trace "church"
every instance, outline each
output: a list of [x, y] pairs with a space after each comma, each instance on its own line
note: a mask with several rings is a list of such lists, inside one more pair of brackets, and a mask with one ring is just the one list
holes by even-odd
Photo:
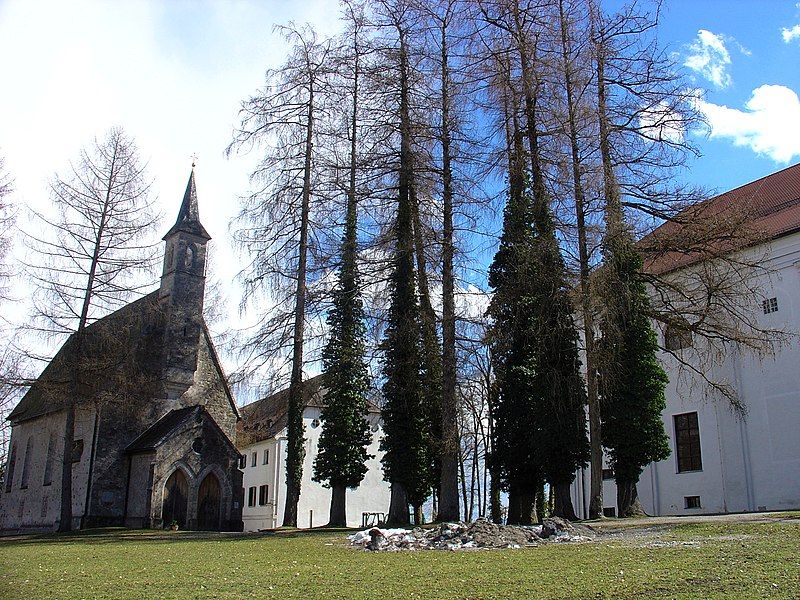
[[[72, 451], [72, 528], [107, 526], [154, 527], [176, 526], [181, 529], [242, 530], [242, 473], [239, 469], [240, 454], [234, 443], [240, 416], [203, 317], [206, 251], [210, 237], [200, 221], [194, 173], [192, 169], [175, 225], [164, 235], [165, 249], [160, 288], [89, 325], [84, 332], [82, 372], [93, 371], [79, 380]], [[51, 530], [59, 526], [65, 421], [75, 388], [72, 372], [77, 352], [74, 336], [68, 339], [9, 416], [12, 428], [7, 474], [0, 495], [0, 531]]]

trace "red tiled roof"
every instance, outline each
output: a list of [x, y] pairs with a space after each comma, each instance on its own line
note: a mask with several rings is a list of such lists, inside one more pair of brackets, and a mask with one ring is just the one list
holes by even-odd
[[[705, 259], [755, 243], [784, 236], [800, 230], [800, 163], [787, 168], [702, 202], [680, 213], [677, 220], [664, 223], [641, 241], [640, 245], [646, 249], [645, 270], [653, 275], [663, 274], [698, 262]], [[669, 243], [671, 238], [679, 239], [683, 236], [689, 250], [678, 250], [682, 245]], [[704, 220], [712, 225], [691, 231], [692, 224]], [[716, 239], [710, 235], [705, 239], [701, 238], [715, 226], [718, 230]], [[749, 231], [737, 240], [735, 235], [744, 228]]]

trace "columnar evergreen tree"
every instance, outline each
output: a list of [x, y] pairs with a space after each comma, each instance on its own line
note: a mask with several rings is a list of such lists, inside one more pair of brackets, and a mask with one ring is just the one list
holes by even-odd
[[669, 379], [657, 360], [658, 342], [649, 320], [650, 308], [646, 288], [641, 278], [642, 260], [636, 249], [624, 216], [620, 188], [615, 175], [610, 146], [610, 125], [607, 108], [606, 49], [601, 29], [595, 45], [597, 86], [597, 103], [605, 203], [604, 270], [601, 291], [605, 308], [601, 323], [602, 334], [599, 363], [602, 399], [603, 443], [609, 452], [617, 486], [617, 512], [622, 517], [643, 513], [638, 497], [636, 484], [643, 469], [648, 463], [668, 458], [670, 451], [661, 415], [666, 406], [664, 391]]
[[349, 154], [346, 215], [341, 248], [341, 263], [338, 274], [338, 284], [333, 293], [333, 307], [328, 315], [329, 339], [323, 354], [326, 405], [322, 410], [323, 426], [318, 445], [319, 451], [314, 463], [314, 479], [332, 488], [329, 526], [346, 527], [345, 489], [357, 487], [366, 473], [367, 447], [372, 441], [366, 417], [369, 379], [365, 356], [365, 336], [363, 304], [361, 298], [357, 240], [357, 180], [359, 125], [359, 95], [361, 79], [361, 29], [363, 21], [355, 14], [355, 8], [349, 4], [352, 18], [352, 52], [349, 57], [352, 65], [349, 114]]
[[419, 519], [422, 505], [430, 493], [433, 467], [429, 421], [424, 401], [426, 395], [423, 382], [425, 366], [421, 336], [423, 320], [417, 294], [417, 275], [415, 271], [416, 243], [414, 232], [414, 177], [410, 97], [409, 34], [406, 21], [408, 3], [401, 2], [383, 4], [385, 15], [396, 35], [395, 67], [398, 78], [398, 134], [400, 146], [397, 173], [397, 211], [393, 231], [393, 251], [392, 268], [389, 280], [391, 298], [384, 343], [383, 371], [385, 378], [383, 415], [385, 436], [380, 444], [385, 453], [382, 460], [385, 478], [391, 483], [392, 495], [388, 519], [390, 524], [407, 524], [409, 520], [408, 505], [415, 507], [415, 518]]

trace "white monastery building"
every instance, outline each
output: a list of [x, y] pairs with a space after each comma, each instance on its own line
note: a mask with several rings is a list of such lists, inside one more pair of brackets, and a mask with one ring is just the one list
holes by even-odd
[[[238, 447], [242, 454], [240, 468], [243, 473], [243, 499], [242, 516], [245, 532], [282, 526], [286, 493], [285, 470], [288, 401], [288, 388], [240, 408], [242, 419], [237, 436]], [[303, 382], [305, 454], [298, 512], [298, 527], [305, 528], [323, 526], [328, 522], [332, 490], [313, 480], [313, 465], [322, 428], [321, 411], [324, 406], [324, 389], [321, 375]], [[346, 492], [347, 523], [349, 527], [361, 526], [364, 513], [370, 514], [374, 523], [378, 514], [386, 515], [390, 499], [389, 483], [384, 481], [380, 460], [383, 454], [379, 449], [382, 426], [379, 408], [371, 404], [367, 419], [371, 427], [372, 441], [366, 452], [373, 457], [367, 460], [368, 471], [358, 488]]]
[[[760, 328], [781, 330], [789, 335], [772, 356], [758, 357], [754, 352], [732, 343], [712, 365], [698, 363], [701, 341], [688, 330], [676, 331], [655, 326], [663, 347], [672, 351], [661, 353], [660, 359], [671, 381], [666, 390], [667, 407], [663, 414], [664, 427], [670, 439], [671, 457], [646, 467], [638, 483], [639, 498], [646, 513], [653, 515], [680, 515], [800, 509], [800, 163], [701, 203], [700, 209], [718, 215], [733, 214], [746, 215], [747, 225], [761, 236], [758, 242], [737, 251], [743, 263], [757, 263], [764, 269], [751, 272], [743, 290], [757, 291], [752, 298], [741, 298]], [[646, 269], [663, 277], [690, 277], [694, 270], [710, 266], [690, 255], [671, 252], [647, 264]], [[732, 385], [747, 414], [742, 416], [732, 409], [727, 399], [716, 393], [697, 375], [679, 365], [681, 360], [695, 365], [711, 379]], [[579, 472], [572, 489], [577, 515], [588, 517], [589, 468]], [[611, 469], [604, 469], [604, 511], [608, 517], [614, 515], [616, 491]]]

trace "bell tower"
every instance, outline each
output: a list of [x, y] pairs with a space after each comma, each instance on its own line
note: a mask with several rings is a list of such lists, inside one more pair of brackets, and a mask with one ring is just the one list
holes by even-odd
[[165, 347], [166, 356], [165, 379], [168, 397], [178, 397], [192, 384], [197, 364], [197, 354], [199, 338], [203, 328], [203, 310], [207, 243], [211, 239], [200, 221], [193, 163], [189, 179], [176, 222], [163, 238], [165, 242], [165, 253], [159, 295], [166, 316]]

